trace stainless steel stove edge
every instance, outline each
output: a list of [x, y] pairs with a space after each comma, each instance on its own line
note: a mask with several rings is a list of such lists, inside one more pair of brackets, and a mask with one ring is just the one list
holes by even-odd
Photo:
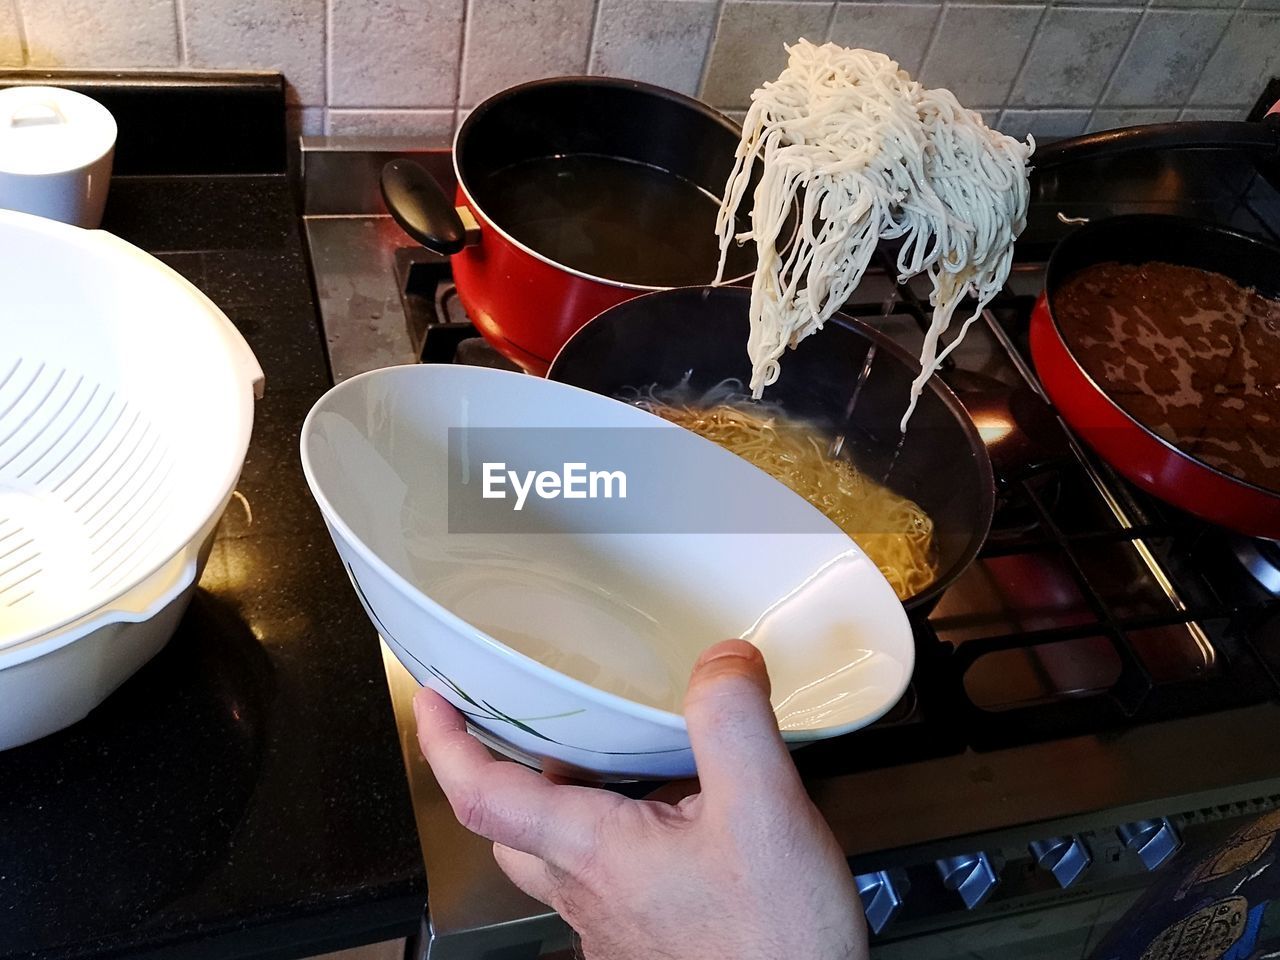
[[299, 141], [300, 168], [303, 216], [387, 216], [381, 195], [379, 177], [384, 164], [393, 159], [410, 158], [424, 165], [436, 177], [448, 195], [455, 187], [451, 149], [426, 145], [421, 139], [410, 137], [302, 137]]

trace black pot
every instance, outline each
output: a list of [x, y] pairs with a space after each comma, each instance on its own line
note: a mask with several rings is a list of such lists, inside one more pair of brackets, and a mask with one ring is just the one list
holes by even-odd
[[[826, 322], [820, 335], [806, 339], [784, 356], [779, 380], [765, 390], [765, 399], [835, 435], [845, 434], [844, 452], [861, 470], [918, 503], [933, 519], [940, 572], [931, 585], [903, 603], [913, 615], [925, 615], [976, 556], [989, 531], [996, 497], [989, 455], [970, 416], [953, 393], [936, 376], [929, 380], [904, 437], [898, 430], [912, 381], [920, 370], [918, 360], [881, 333], [839, 313]], [[652, 385], [667, 389], [686, 382], [695, 396], [730, 378], [748, 382], [751, 368], [746, 353], [750, 291], [738, 288], [691, 287], [647, 295], [607, 309], [569, 339], [552, 363], [547, 377], [611, 396]], [[876, 349], [869, 366], [866, 361], [872, 346]]]
[[1253, 151], [1274, 161], [1280, 154], [1280, 102], [1259, 121], [1185, 121], [1140, 125], [1101, 131], [1057, 140], [1037, 149], [1031, 161], [1034, 169], [1041, 170], [1073, 163], [1166, 149], [1231, 149]]

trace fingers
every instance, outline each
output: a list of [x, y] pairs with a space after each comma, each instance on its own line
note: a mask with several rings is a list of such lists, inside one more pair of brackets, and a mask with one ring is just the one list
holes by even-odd
[[704, 797], [710, 802], [744, 799], [744, 793], [754, 791], [786, 803], [790, 793], [784, 787], [800, 787], [799, 779], [780, 734], [769, 699], [770, 685], [763, 657], [753, 645], [743, 640], [727, 640], [706, 649], [695, 664], [684, 701], [684, 712]]
[[537, 857], [495, 842], [493, 849], [494, 858], [500, 868], [513, 884], [527, 895], [545, 904], [554, 908], [553, 899], [561, 881], [545, 862]]
[[673, 806], [699, 793], [699, 782], [692, 778], [666, 782], [643, 797], [644, 800], [665, 803]]
[[611, 806], [596, 791], [555, 785], [531, 769], [512, 762], [495, 760], [484, 746], [467, 732], [464, 717], [439, 695], [425, 687], [413, 698], [420, 746], [460, 823], [471, 831], [496, 842], [539, 857], [558, 866], [568, 867], [589, 855], [595, 821]]

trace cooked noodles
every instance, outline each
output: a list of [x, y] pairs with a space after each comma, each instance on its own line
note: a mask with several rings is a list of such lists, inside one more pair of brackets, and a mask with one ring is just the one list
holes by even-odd
[[[922, 371], [912, 385], [903, 430], [925, 382], [1007, 280], [1015, 241], [1025, 225], [1029, 191], [1027, 162], [1034, 147], [989, 129], [977, 113], [964, 109], [949, 90], [924, 88], [884, 54], [830, 44], [817, 46], [803, 39], [788, 48], [789, 64], [779, 77], [754, 92], [717, 222], [722, 270], [731, 242], [755, 241], [759, 266], [752, 287], [748, 350], [753, 366], [751, 392], [755, 398], [778, 377], [783, 350], [819, 329], [856, 289], [880, 240], [901, 240], [896, 261], [901, 280], [926, 272], [932, 283], [932, 319], [921, 353]], [[747, 190], [757, 156], [764, 169], [751, 204], [751, 231], [735, 235], [735, 216]], [[939, 354], [938, 342], [966, 294], [978, 301], [954, 342]], [[798, 200], [799, 221], [793, 242], [782, 233]]]
[[769, 404], [756, 403], [723, 388], [692, 403], [686, 395], [645, 391], [623, 398], [717, 443], [775, 477], [816, 506], [852, 538], [874, 562], [902, 600], [917, 594], [932, 582], [937, 572], [933, 549], [933, 523], [927, 514], [914, 502], [873, 481], [846, 460], [829, 458], [821, 434], [810, 425], [785, 415]]

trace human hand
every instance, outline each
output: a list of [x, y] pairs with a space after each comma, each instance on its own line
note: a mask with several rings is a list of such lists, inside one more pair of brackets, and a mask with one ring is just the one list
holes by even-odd
[[695, 666], [685, 698], [684, 711], [702, 790], [673, 804], [655, 800], [632, 800], [601, 789], [556, 783], [518, 763], [497, 760], [466, 731], [464, 720], [444, 699], [425, 687], [414, 699], [420, 745], [462, 826], [493, 841], [496, 862], [521, 890], [557, 910], [578, 933], [586, 960], [852, 960], [867, 956], [867, 942], [860, 901], [846, 861], [828, 826], [808, 797], [780, 735], [769, 701], [769, 682], [762, 656], [750, 643], [732, 639], [706, 650]]

